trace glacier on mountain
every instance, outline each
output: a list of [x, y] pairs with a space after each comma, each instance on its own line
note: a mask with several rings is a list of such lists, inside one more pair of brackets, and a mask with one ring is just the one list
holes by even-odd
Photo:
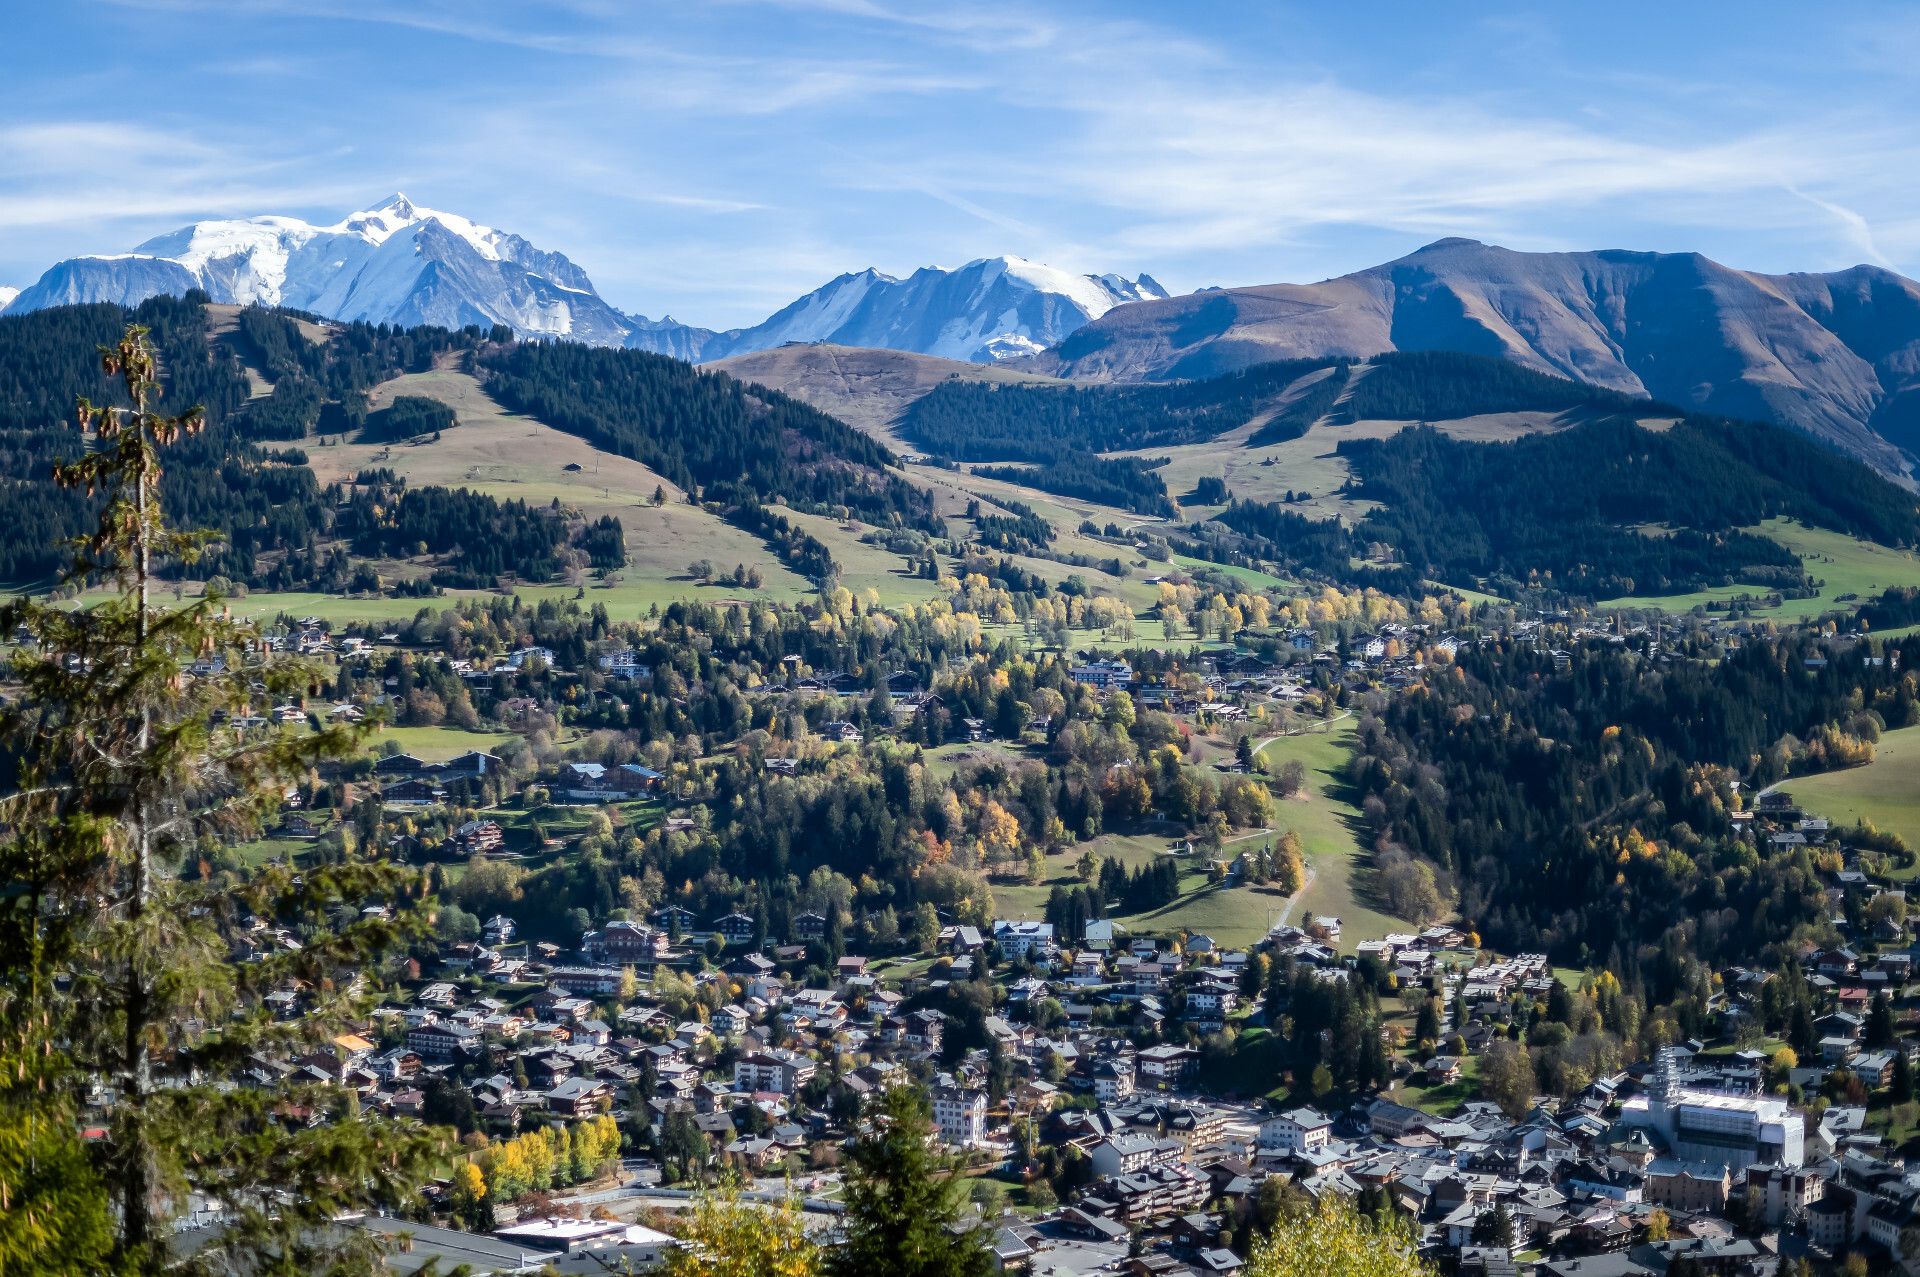
[[1, 307], [17, 311], [81, 302], [136, 304], [150, 296], [202, 289], [218, 303], [282, 305], [331, 319], [402, 325], [505, 325], [521, 336], [643, 348], [690, 361], [706, 361], [795, 342], [824, 342], [895, 349], [981, 363], [1032, 355], [1123, 303], [1164, 298], [1167, 292], [1149, 276], [1081, 275], [1018, 257], [982, 258], [953, 269], [923, 267], [902, 280], [871, 269], [839, 276], [752, 327], [723, 331], [622, 313], [601, 298], [583, 270], [564, 256], [456, 214], [423, 207], [400, 194], [325, 226], [282, 215], [203, 220], [152, 238], [127, 253], [83, 256], [58, 263]]
[[336, 319], [399, 324], [505, 324], [523, 336], [564, 336], [599, 344], [623, 344], [629, 327], [627, 318], [596, 295], [585, 273], [568, 259], [456, 214], [418, 206], [399, 194], [325, 227], [282, 216], [205, 220], [150, 239], [130, 253], [81, 257], [58, 263], [18, 296], [9, 309], [23, 310], [76, 302], [134, 304], [150, 296], [199, 288], [221, 303], [282, 305]]

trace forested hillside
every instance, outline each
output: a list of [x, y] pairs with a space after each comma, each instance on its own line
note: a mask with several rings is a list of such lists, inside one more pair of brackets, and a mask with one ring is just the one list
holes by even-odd
[[700, 491], [705, 499], [744, 507], [781, 498], [799, 508], [825, 512], [841, 507], [868, 521], [938, 530], [928, 495], [884, 471], [894, 459], [887, 448], [826, 414], [779, 393], [752, 387], [664, 356], [559, 343], [522, 343], [491, 349], [480, 361], [489, 374], [488, 389], [507, 405], [614, 453], [639, 460], [681, 487]]
[[1457, 352], [1435, 351], [1387, 353], [1371, 359], [1368, 374], [1357, 381], [1341, 415], [1347, 420], [1447, 420], [1483, 414], [1522, 411], [1561, 412], [1578, 408], [1636, 416], [1659, 412], [1681, 413], [1647, 399], [1544, 374], [1502, 360]]
[[29, 583], [46, 579], [70, 557], [69, 541], [91, 525], [96, 501], [86, 493], [56, 488], [50, 480], [54, 461], [79, 454], [86, 445], [74, 425], [75, 400], [80, 395], [111, 402], [115, 392], [101, 372], [98, 349], [116, 340], [129, 321], [150, 327], [164, 371], [163, 411], [177, 413], [198, 403], [206, 408], [207, 429], [181, 443], [163, 475], [163, 498], [184, 525], [217, 530], [223, 542], [192, 568], [197, 575], [254, 579], [257, 555], [309, 543], [326, 524], [325, 502], [298, 454], [276, 455], [253, 444], [243, 422], [249, 384], [239, 363], [209, 347], [201, 298], [155, 298], [130, 312], [112, 304], [65, 307], [0, 319], [0, 495], [0, 582]]
[[1729, 826], [1734, 779], [1758, 787], [1784, 777], [1813, 740], [1858, 737], [1920, 720], [1911, 678], [1900, 673], [1920, 657], [1920, 640], [1905, 639], [1893, 660], [1873, 664], [1865, 647], [1837, 655], [1806, 635], [1749, 643], [1720, 660], [1655, 661], [1645, 651], [1590, 645], [1560, 674], [1548, 654], [1525, 646], [1461, 649], [1456, 670], [1428, 684], [1428, 694], [1391, 699], [1363, 723], [1351, 773], [1363, 793], [1368, 824], [1382, 846], [1406, 848], [1429, 859], [1460, 891], [1462, 914], [1479, 920], [1488, 942], [1505, 950], [1544, 950], [1571, 965], [1603, 964], [1658, 1003], [1689, 991], [1676, 985], [1691, 956], [1712, 967], [1777, 958], [1781, 942], [1827, 916], [1824, 884], [1806, 849], [1762, 859]]
[[[1100, 452], [1154, 448], [1206, 440], [1246, 423], [1263, 404], [1306, 375], [1336, 363], [1329, 360], [1301, 360], [1267, 364], [1212, 380], [1164, 385], [1102, 385], [1067, 387], [953, 381], [942, 384], [910, 406], [899, 423], [902, 434], [936, 455], [971, 461], [1047, 461], [1068, 450]], [[1296, 423], [1293, 435], [1303, 433], [1310, 418]]]
[[1608, 418], [1566, 430], [1498, 444], [1461, 443], [1429, 428], [1409, 429], [1384, 440], [1351, 440], [1339, 446], [1352, 468], [1354, 495], [1381, 503], [1360, 522], [1358, 537], [1391, 545], [1398, 557], [1422, 573], [1457, 582], [1490, 576], [1520, 583], [1549, 574], [1560, 589], [1596, 597], [1636, 593], [1670, 593], [1737, 581], [1789, 589], [1802, 579], [1800, 564], [1782, 545], [1740, 529], [1780, 514], [1894, 546], [1913, 545], [1920, 534], [1913, 495], [1859, 464], [1784, 429], [1756, 423], [1690, 417], [1663, 433], [1644, 429], [1624, 419]]

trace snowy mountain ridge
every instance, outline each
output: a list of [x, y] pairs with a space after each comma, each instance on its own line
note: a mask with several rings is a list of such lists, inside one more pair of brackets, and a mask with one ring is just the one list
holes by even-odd
[[710, 360], [796, 342], [832, 342], [879, 347], [981, 362], [1032, 355], [1124, 302], [1165, 298], [1168, 293], [1149, 276], [1079, 275], [1018, 257], [982, 258], [953, 269], [924, 267], [902, 280], [871, 269], [839, 276], [752, 327], [723, 331], [622, 313], [600, 297], [585, 272], [565, 256], [536, 248], [523, 238], [396, 195], [326, 226], [277, 215], [199, 221], [147, 240], [130, 252], [82, 256], [57, 263], [25, 290], [0, 289], [0, 308], [21, 311], [81, 302], [133, 304], [154, 295], [202, 289], [219, 303], [281, 305], [339, 320], [412, 325], [505, 324], [520, 335], [643, 348], [687, 360]]
[[285, 305], [335, 319], [413, 325], [506, 324], [524, 336], [567, 337], [597, 344], [624, 344], [629, 321], [597, 295], [583, 270], [562, 255], [541, 251], [523, 239], [450, 213], [423, 207], [400, 194], [325, 227], [282, 216], [205, 220], [150, 239], [129, 253], [78, 257], [57, 264], [17, 297], [8, 309], [25, 310], [78, 302], [136, 303], [149, 296], [201, 288], [220, 303]]
[[1052, 345], [1120, 304], [1169, 296], [1149, 275], [1131, 281], [1117, 275], [1083, 276], [1018, 257], [979, 258], [956, 268], [924, 267], [901, 279], [871, 269], [843, 275], [800, 298], [754, 327], [715, 333], [699, 330], [699, 359], [714, 360], [800, 341], [898, 350], [978, 363], [1028, 355]]

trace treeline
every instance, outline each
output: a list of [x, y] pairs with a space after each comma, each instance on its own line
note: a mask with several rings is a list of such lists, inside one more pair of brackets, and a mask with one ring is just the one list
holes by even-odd
[[1343, 413], [1347, 420], [1444, 420], [1489, 413], [1524, 411], [1560, 412], [1578, 408], [1638, 416], [1665, 409], [1650, 400], [1537, 372], [1502, 359], [1447, 351], [1412, 351], [1375, 355], [1370, 371], [1358, 378]]
[[966, 510], [966, 517], [974, 523], [975, 532], [974, 539], [984, 548], [1005, 553], [1038, 554], [1053, 540], [1055, 533], [1052, 524], [1031, 507], [1017, 501], [1001, 502], [1008, 514], [987, 513], [978, 500], [970, 500]]
[[826, 414], [789, 397], [649, 352], [584, 347], [567, 343], [532, 342], [492, 347], [482, 357], [490, 391], [504, 404], [610, 451], [642, 462], [677, 485], [723, 504], [745, 506], [782, 500], [798, 509], [829, 514], [844, 509], [872, 523], [941, 532], [929, 494], [886, 472], [894, 457], [885, 447]]
[[1249, 538], [1264, 557], [1279, 563], [1298, 566], [1335, 578], [1347, 578], [1354, 551], [1353, 538], [1337, 519], [1314, 520], [1271, 502], [1235, 501], [1213, 520]]
[[[349, 541], [355, 553], [366, 557], [400, 559], [435, 555], [439, 560], [430, 579], [446, 588], [490, 588], [509, 574], [533, 582], [549, 580], [562, 569], [562, 554], [571, 540], [572, 524], [557, 505], [540, 509], [518, 500], [503, 501], [466, 489], [373, 485], [356, 485], [337, 515], [336, 531]], [[580, 529], [582, 552], [602, 567], [616, 567], [625, 562], [618, 518], [607, 516]]]
[[[1360, 522], [1357, 536], [1391, 545], [1401, 559], [1421, 574], [1455, 582], [1489, 577], [1521, 586], [1543, 584], [1596, 597], [1635, 593], [1672, 593], [1741, 581], [1786, 590], [1806, 584], [1798, 560], [1776, 540], [1739, 528], [1784, 514], [1890, 545], [1912, 545], [1920, 531], [1912, 498], [1864, 466], [1774, 426], [1689, 417], [1665, 432], [1648, 431], [1626, 420], [1609, 419], [1498, 444], [1460, 442], [1429, 428], [1411, 428], [1385, 440], [1349, 440], [1338, 446], [1353, 471], [1352, 495], [1381, 503]], [[1660, 525], [1671, 532], [1642, 532], [1645, 525]]]
[[[237, 338], [275, 386], [271, 397], [248, 404], [246, 422], [240, 427], [251, 437], [265, 439], [301, 439], [309, 433], [344, 434], [367, 427], [370, 413], [366, 394], [375, 386], [401, 374], [429, 371], [436, 356], [449, 351], [475, 349], [488, 333], [475, 325], [455, 331], [432, 327], [401, 328], [363, 323], [329, 324], [326, 341], [311, 340], [306, 330], [313, 323], [286, 311], [253, 306], [238, 312]], [[394, 422], [380, 437], [394, 439], [411, 436], [394, 432], [402, 422]], [[446, 427], [436, 424], [411, 431], [415, 434]], [[451, 425], [451, 412], [445, 409], [445, 425]], [[402, 413], [421, 411], [417, 406]]]
[[432, 435], [453, 427], [457, 419], [453, 409], [435, 398], [399, 394], [387, 407], [369, 415], [358, 437], [362, 443], [399, 442], [423, 435]]
[[1248, 441], [1248, 447], [1259, 447], [1284, 442], [1301, 436], [1317, 421], [1331, 411], [1347, 385], [1351, 374], [1349, 365], [1342, 363], [1334, 367], [1322, 378], [1308, 386], [1257, 430]]
[[794, 524], [786, 515], [771, 507], [753, 501], [732, 507], [728, 514], [729, 521], [764, 539], [778, 558], [797, 574], [817, 583], [826, 581], [835, 573], [836, 566], [827, 545]]
[[1172, 518], [1177, 514], [1162, 478], [1142, 460], [1130, 457], [1109, 459], [1089, 452], [1067, 449], [1035, 467], [983, 467], [975, 470], [976, 475], [1159, 517]]
[[1161, 856], [1132, 871], [1116, 860], [1103, 861], [1094, 884], [1071, 887], [1053, 886], [1044, 909], [1044, 920], [1052, 924], [1063, 943], [1077, 944], [1083, 940], [1088, 923], [1107, 917], [1110, 910], [1121, 913], [1140, 913], [1170, 905], [1180, 897], [1179, 866], [1171, 857]]
[[1046, 462], [1067, 451], [1095, 453], [1170, 446], [1207, 440], [1247, 422], [1264, 402], [1309, 373], [1336, 361], [1323, 359], [1273, 362], [1209, 380], [1169, 384], [1073, 386], [946, 381], [911, 405], [900, 421], [904, 435], [936, 455], [968, 461]]
[[1859, 620], [1873, 631], [1920, 625], [1920, 590], [1912, 587], [1893, 587], [1863, 604], [1858, 611]]

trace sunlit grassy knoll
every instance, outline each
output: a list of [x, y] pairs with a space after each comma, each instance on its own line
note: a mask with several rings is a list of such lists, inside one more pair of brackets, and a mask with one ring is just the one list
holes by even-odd
[[1240, 566], [1215, 563], [1182, 555], [1172, 555], [1171, 564], [1188, 572], [1207, 571], [1223, 574], [1240, 582], [1246, 588], [1255, 592], [1275, 590], [1287, 593], [1296, 593], [1300, 588], [1297, 583], [1254, 569]]
[[1850, 826], [1864, 819], [1882, 830], [1896, 834], [1911, 848], [1920, 851], [1920, 727], [1910, 727], [1884, 733], [1876, 746], [1874, 761], [1862, 766], [1789, 780], [1785, 785], [1803, 809], [1831, 820], [1836, 826]]
[[[1170, 934], [1181, 931], [1204, 932], [1224, 944], [1243, 946], [1264, 937], [1286, 898], [1269, 889], [1246, 886], [1228, 887], [1209, 882], [1205, 858], [1197, 856], [1182, 860], [1179, 896], [1166, 906], [1142, 911], [1109, 913], [1113, 920], [1131, 934]], [[1116, 860], [1133, 871], [1166, 853], [1173, 839], [1168, 833], [1121, 834], [1109, 832], [1048, 858], [1044, 880], [1038, 884], [995, 882], [992, 887], [997, 915], [1002, 917], [1042, 919], [1048, 897], [1054, 886], [1070, 887], [1082, 884], [1073, 866], [1088, 851], [1106, 860]]]
[[[1773, 518], [1759, 524], [1757, 530], [1777, 540], [1802, 559], [1809, 573], [1824, 584], [1811, 598], [1785, 600], [1779, 608], [1755, 608], [1755, 614], [1782, 620], [1803, 620], [1850, 607], [1894, 586], [1920, 586], [1920, 556], [1824, 529], [1810, 527], [1786, 518]], [[1640, 608], [1682, 613], [1710, 603], [1765, 598], [1767, 590], [1748, 585], [1734, 585], [1670, 596], [1631, 596], [1602, 601], [1600, 608]]]
[[[376, 410], [402, 394], [437, 399], [456, 411], [457, 424], [434, 438], [392, 444], [330, 443], [306, 448], [310, 466], [322, 483], [349, 482], [364, 468], [389, 468], [416, 486], [465, 487], [504, 499], [544, 505], [556, 500], [593, 518], [611, 513], [622, 521], [630, 561], [622, 576], [651, 584], [646, 603], [694, 596], [697, 586], [682, 577], [689, 562], [705, 558], [726, 569], [739, 562], [760, 569], [770, 590], [788, 595], [806, 592], [806, 583], [788, 571], [758, 538], [685, 501], [685, 493], [640, 462], [601, 450], [582, 439], [501, 407], [469, 373], [437, 370], [398, 377], [375, 388], [369, 399]], [[662, 490], [664, 504], [652, 505], [654, 491]]]
[[389, 742], [400, 751], [431, 763], [442, 762], [473, 750], [491, 751], [515, 737], [512, 733], [496, 731], [468, 731], [457, 727], [442, 726], [388, 726], [376, 728], [368, 737], [368, 746], [374, 753], [385, 753]]
[[1354, 737], [1350, 724], [1332, 729], [1279, 738], [1269, 743], [1260, 756], [1274, 774], [1289, 761], [1297, 760], [1307, 768], [1307, 783], [1300, 796], [1278, 802], [1274, 823], [1278, 829], [1298, 832], [1315, 877], [1291, 916], [1297, 926], [1311, 916], [1334, 916], [1343, 921], [1339, 948], [1350, 950], [1361, 941], [1408, 929], [1411, 924], [1364, 903], [1357, 880], [1363, 875], [1365, 852], [1356, 834], [1359, 812], [1349, 799], [1344, 769]]

